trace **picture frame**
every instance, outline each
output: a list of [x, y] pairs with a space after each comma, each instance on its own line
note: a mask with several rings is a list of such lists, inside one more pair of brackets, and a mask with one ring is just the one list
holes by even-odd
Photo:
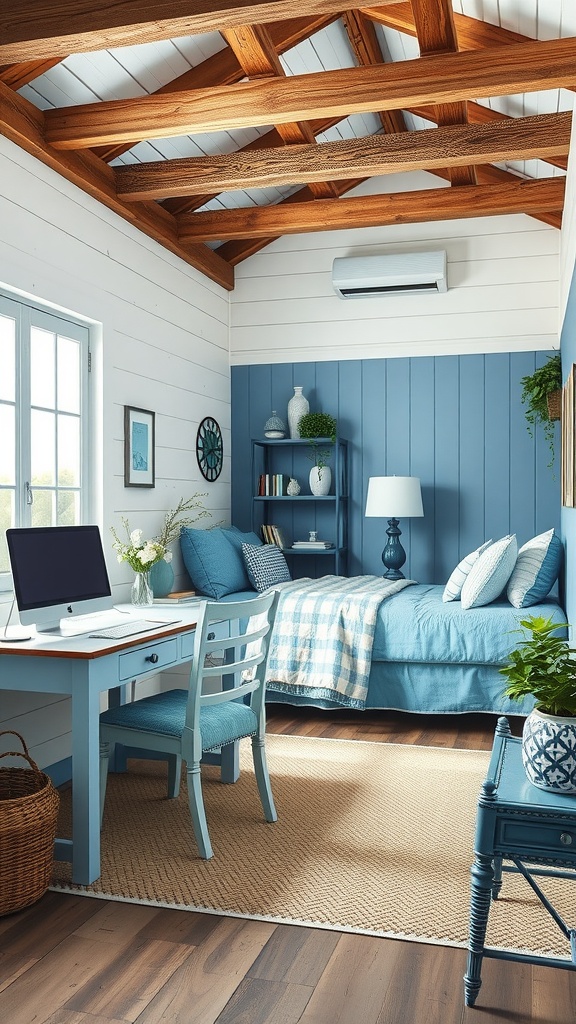
[[155, 487], [155, 412], [128, 406], [124, 406], [124, 487]]

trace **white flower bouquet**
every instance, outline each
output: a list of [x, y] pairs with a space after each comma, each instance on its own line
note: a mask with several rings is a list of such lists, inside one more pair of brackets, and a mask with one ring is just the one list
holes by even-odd
[[127, 562], [135, 572], [140, 573], [148, 572], [152, 566], [163, 559], [170, 563], [172, 555], [162, 543], [150, 539], [144, 541], [142, 529], [130, 530], [128, 520], [123, 517], [122, 521], [128, 539], [124, 543], [118, 536], [115, 529], [111, 526], [111, 531], [114, 538], [113, 548], [117, 551], [117, 562]]

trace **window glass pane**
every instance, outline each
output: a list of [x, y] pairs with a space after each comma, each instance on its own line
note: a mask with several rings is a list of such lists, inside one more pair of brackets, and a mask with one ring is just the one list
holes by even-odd
[[44, 490], [35, 489], [33, 493], [34, 499], [31, 509], [31, 526], [52, 526], [56, 525], [55, 507], [56, 501], [56, 492], [48, 489]]
[[15, 498], [14, 491], [0, 489], [0, 573], [4, 573], [9, 571], [9, 560], [7, 548], [5, 531], [15, 525]]
[[80, 410], [80, 347], [78, 342], [59, 336], [57, 342], [57, 378], [58, 394], [57, 405], [59, 410], [78, 414]]
[[51, 413], [32, 410], [31, 415], [31, 485], [55, 485], [55, 415]]
[[15, 401], [15, 322], [11, 317], [0, 316], [0, 400]]
[[58, 486], [80, 486], [80, 420], [76, 417], [58, 415], [57, 435], [58, 453]]
[[31, 385], [31, 405], [41, 406], [45, 408], [55, 408], [55, 335], [51, 332], [32, 326], [31, 331], [30, 375]]
[[15, 474], [15, 460], [16, 456], [15, 447], [15, 407], [10, 405], [0, 405], [0, 484], [14, 486], [16, 481]]
[[80, 499], [79, 492], [75, 491], [64, 491], [60, 490], [57, 495], [58, 515], [57, 525], [63, 526], [68, 525], [80, 525]]

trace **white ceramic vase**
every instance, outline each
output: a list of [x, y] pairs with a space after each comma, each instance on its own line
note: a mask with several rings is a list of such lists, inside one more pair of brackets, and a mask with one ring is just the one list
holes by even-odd
[[522, 758], [525, 771], [530, 782], [537, 787], [559, 793], [570, 794], [576, 793], [576, 718], [551, 716], [535, 709], [528, 716], [524, 724], [522, 740]]
[[303, 388], [300, 386], [294, 386], [294, 394], [288, 403], [287, 411], [290, 439], [299, 439], [300, 436], [298, 428], [300, 420], [303, 416], [309, 412], [309, 403], [303, 394]]
[[329, 494], [331, 483], [331, 471], [330, 467], [324, 466], [320, 469], [316, 465], [311, 468], [309, 476], [309, 481], [311, 493], [315, 496], [324, 496]]

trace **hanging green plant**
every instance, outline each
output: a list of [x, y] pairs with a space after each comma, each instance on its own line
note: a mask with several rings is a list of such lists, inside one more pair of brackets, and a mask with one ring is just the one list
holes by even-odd
[[554, 459], [554, 449], [555, 431], [549, 409], [548, 397], [562, 389], [562, 370], [560, 353], [556, 353], [548, 358], [547, 362], [532, 374], [521, 378], [522, 391], [521, 398], [522, 403], [526, 405], [525, 414], [528, 424], [528, 432], [533, 436], [533, 428], [539, 423], [543, 425], [544, 434], [549, 446], [551, 454], [551, 459], [548, 465], [552, 466]]

